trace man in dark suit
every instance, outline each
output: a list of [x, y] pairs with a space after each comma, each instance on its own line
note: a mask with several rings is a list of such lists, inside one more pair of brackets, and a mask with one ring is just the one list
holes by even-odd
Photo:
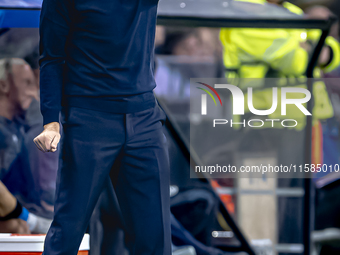
[[171, 255], [169, 192], [169, 167], [165, 136], [161, 130], [166, 116], [155, 99], [153, 92], [155, 85], [153, 74], [153, 50], [156, 22], [157, 0], [114, 1], [110, 0], [44, 0], [41, 12], [40, 29], [40, 92], [44, 131], [33, 140], [41, 151], [56, 152], [60, 137], [59, 112], [64, 132], [61, 141], [54, 219], [46, 237], [44, 255], [76, 254], [94, 208], [105, 183], [109, 178], [112, 182], [122, 214], [126, 246], [131, 255]]

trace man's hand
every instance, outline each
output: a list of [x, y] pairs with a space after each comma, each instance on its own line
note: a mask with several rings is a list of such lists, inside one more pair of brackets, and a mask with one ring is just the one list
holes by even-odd
[[60, 124], [57, 122], [51, 122], [51, 123], [44, 125], [44, 131], [40, 134], [33, 140], [36, 145], [38, 149], [44, 152], [54, 152], [57, 150], [57, 146], [60, 140]]
[[4, 221], [0, 221], [0, 233], [10, 233], [27, 234], [31, 234], [27, 222], [21, 219], [9, 219], [11, 220]]

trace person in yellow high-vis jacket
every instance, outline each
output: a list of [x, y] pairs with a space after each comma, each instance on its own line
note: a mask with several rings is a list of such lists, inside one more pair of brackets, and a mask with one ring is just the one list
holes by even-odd
[[[264, 88], [264, 82], [263, 78], [282, 78], [286, 77], [290, 80], [297, 78], [302, 83], [301, 87], [306, 87], [306, 82], [303, 78], [308, 65], [309, 55], [308, 49], [317, 43], [321, 35], [321, 30], [285, 29], [232, 28], [221, 28], [220, 37], [223, 47], [223, 59], [226, 70], [226, 77], [232, 80], [236, 78], [241, 78], [239, 85], [243, 90], [250, 86], [254, 87], [253, 100], [254, 107], [257, 109], [269, 109], [272, 105], [272, 88]], [[340, 47], [337, 40], [329, 36], [326, 41], [318, 62], [318, 66], [314, 71], [314, 77], [319, 78], [322, 72], [329, 72], [336, 68], [340, 62]], [[324, 82], [316, 82], [313, 87], [314, 102], [313, 119], [318, 120], [327, 119], [333, 117], [333, 110]], [[281, 116], [280, 102], [276, 111], [267, 117], [274, 119], [293, 119], [297, 120], [298, 124], [294, 129], [299, 130], [304, 129], [306, 119], [302, 112], [297, 109], [294, 105], [287, 105], [287, 116]], [[235, 0], [263, 4], [267, 2], [275, 3], [298, 15], [302, 15], [303, 11], [298, 7], [288, 2], [277, 0]], [[304, 96], [300, 94], [290, 94], [290, 98], [299, 97]], [[239, 120], [240, 116], [234, 116], [234, 121]], [[280, 98], [280, 89], [278, 92], [278, 98]], [[244, 79], [242, 78], [251, 78], [252, 80]], [[273, 125], [269, 121], [267, 125]], [[245, 109], [249, 111], [246, 104]], [[286, 83], [283, 78], [283, 85]]]

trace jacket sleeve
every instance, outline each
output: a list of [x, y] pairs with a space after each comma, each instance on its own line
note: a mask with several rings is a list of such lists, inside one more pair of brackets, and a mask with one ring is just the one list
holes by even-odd
[[239, 54], [236, 56], [240, 59], [246, 60], [246, 62], [252, 62], [261, 61], [274, 69], [279, 71], [283, 74], [288, 75], [300, 76], [304, 74], [308, 63], [308, 52], [300, 46], [300, 38], [301, 30], [295, 30], [291, 31], [283, 29], [249, 29], [243, 28], [241, 29], [234, 29], [233, 28], [228, 40], [226, 39], [222, 42], [225, 46], [229, 39], [231, 44], [236, 45], [236, 50], [233, 51]]
[[[325, 41], [325, 46], [328, 46], [331, 50], [331, 54], [329, 62], [325, 65], [321, 67], [321, 68], [324, 73], [328, 73], [332, 71], [338, 67], [340, 63], [340, 45], [338, 41], [334, 38], [330, 36], [328, 36]], [[313, 29], [308, 31], [308, 39], [312, 44], [316, 45], [319, 40], [321, 35], [321, 31], [316, 29]]]
[[322, 67], [322, 70], [326, 73], [328, 73], [332, 71], [338, 67], [340, 63], [340, 46], [338, 41], [334, 38], [330, 36], [329, 35], [326, 39], [325, 44], [330, 47], [331, 51], [331, 58], [328, 64], [327, 65]]
[[42, 6], [40, 18], [40, 27], [39, 31], [40, 35], [40, 42], [39, 47], [40, 57], [39, 61], [40, 67], [40, 86], [41, 112], [43, 116], [43, 125], [53, 122], [59, 122], [59, 114], [61, 107], [61, 100], [63, 81], [63, 73], [66, 57], [65, 47], [70, 28], [70, 4], [71, 0], [44, 0]]

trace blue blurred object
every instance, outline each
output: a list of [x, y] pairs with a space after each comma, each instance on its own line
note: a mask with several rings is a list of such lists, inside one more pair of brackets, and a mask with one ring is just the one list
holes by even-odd
[[0, 28], [14, 28], [18, 27], [33, 28], [38, 28], [39, 26], [40, 11], [42, 0], [0, 0]]
[[24, 143], [24, 138], [22, 128], [23, 123], [22, 116], [16, 116], [14, 120], [10, 120], [0, 115], [0, 131], [1, 135], [0, 152], [0, 179], [11, 193], [27, 208], [39, 206], [40, 202], [35, 189], [33, 177], [30, 169], [27, 149]]
[[22, 212], [19, 217], [19, 219], [21, 219], [25, 221], [29, 220], [28, 219], [29, 212], [28, 211], [25, 207], [23, 207]]
[[0, 26], [1, 28], [4, 20], [5, 15], [5, 11], [4, 10], [0, 10]]
[[28, 11], [24, 10], [11, 10], [3, 9], [5, 10], [0, 10], [0, 28], [15, 28], [19, 27], [32, 28], [38, 28], [39, 26], [40, 11], [38, 10], [32, 10]]
[[42, 3], [42, 0], [0, 0], [0, 9], [1, 7], [4, 8], [40, 8]]

